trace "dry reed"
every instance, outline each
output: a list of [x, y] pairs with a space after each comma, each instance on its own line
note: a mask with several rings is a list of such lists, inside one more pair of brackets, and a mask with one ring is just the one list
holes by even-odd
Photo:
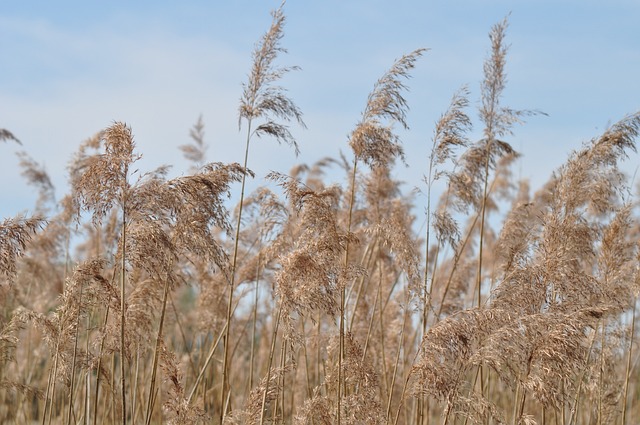
[[[426, 230], [416, 232], [414, 197], [394, 178], [393, 167], [405, 154], [394, 124], [408, 131], [407, 81], [423, 48], [401, 57], [375, 84], [348, 142], [354, 156], [339, 156], [267, 175], [268, 186], [245, 194], [250, 145], [266, 135], [300, 150], [288, 127], [292, 121], [304, 127], [301, 111], [279, 83], [293, 67], [277, 67], [286, 19], [283, 5], [272, 14], [272, 25], [255, 47], [251, 71], [240, 96], [239, 119], [245, 145], [244, 164], [208, 163], [203, 117], [190, 130], [190, 142], [179, 147], [190, 165], [182, 177], [168, 178], [168, 166], [144, 173], [134, 169], [138, 159], [131, 127], [117, 121], [82, 143], [69, 165], [69, 193], [58, 199], [46, 170], [25, 152], [18, 153], [23, 176], [38, 192], [34, 216], [9, 217], [0, 221], [0, 422], [55, 424], [201, 423], [250, 424], [524, 424], [637, 423], [640, 419], [636, 314], [640, 286], [638, 205], [619, 163], [634, 149], [640, 126], [640, 113], [630, 114], [571, 154], [545, 185], [532, 194], [527, 181], [517, 181], [509, 170], [518, 154], [509, 142], [515, 125], [536, 112], [516, 110], [502, 105], [506, 82], [506, 19], [490, 29], [490, 47], [479, 92], [480, 137], [474, 141], [470, 108], [473, 91], [463, 85], [435, 125], [429, 157], [424, 169]], [[21, 143], [10, 131], [0, 128], [0, 140]], [[344, 176], [341, 182], [329, 184], [329, 173]], [[237, 206], [229, 205], [232, 192], [240, 196]]]

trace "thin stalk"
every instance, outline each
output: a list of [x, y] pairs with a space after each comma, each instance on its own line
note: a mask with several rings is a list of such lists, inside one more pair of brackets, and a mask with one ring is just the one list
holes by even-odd
[[[209, 411], [209, 408], [215, 409], [215, 401], [213, 398], [210, 400], [206, 396], [210, 388], [210, 382], [214, 380], [215, 370], [216, 369], [212, 369], [210, 373], [211, 377], [209, 380], [209, 376], [204, 376], [204, 382], [201, 388], [201, 395], [203, 399], [204, 407], [205, 411]], [[205, 358], [204, 345], [202, 345], [201, 352], [198, 360]], [[198, 387], [195, 385], [194, 389]]]
[[157, 370], [159, 355], [160, 344], [162, 340], [163, 332], [163, 328], [169, 289], [169, 281], [167, 278], [165, 281], [163, 296], [161, 314], [154, 352], [151, 381], [147, 406], [145, 423], [149, 425], [152, 417], [152, 395], [154, 392], [156, 382]]
[[[57, 376], [59, 351], [60, 337], [62, 330], [61, 324], [59, 322], [58, 329], [58, 335], [56, 341], [56, 350], [54, 360], [53, 376], [51, 380], [52, 385], [51, 394], [51, 400], [48, 419], [48, 424], [51, 424], [52, 416], [53, 406], [55, 399], [55, 393]], [[64, 268], [63, 281], [66, 284], [68, 273], [69, 256], [70, 242], [70, 232], [68, 229], [66, 234], [65, 253], [65, 257]], [[44, 425], [45, 421], [46, 413], [46, 401], [45, 404], [45, 410], [43, 414], [43, 420], [42, 424]]]
[[415, 415], [415, 423], [418, 425], [422, 425], [424, 421], [423, 422], [424, 416], [424, 407], [425, 397], [421, 395], [417, 398], [416, 402], [417, 402]]
[[[32, 351], [31, 345], [32, 331], [30, 327], [27, 331], [26, 344], [27, 351], [26, 364], [31, 366], [26, 380], [27, 384], [31, 382], [36, 362], [31, 361]], [[25, 397], [21, 395], [18, 395], [18, 400], [17, 405], [16, 412], [22, 411], [26, 423], [31, 423], [31, 409], [27, 409], [25, 405]], [[30, 281], [27, 288], [25, 299], [30, 299], [29, 297], [31, 292], [32, 284], [34, 284]], [[2, 378], [2, 372], [4, 367], [4, 363], [2, 368], [0, 368], [0, 381]], [[2, 399], [2, 403], [4, 406], [6, 399], [3, 395]], [[17, 418], [17, 412], [16, 415]]]
[[[478, 378], [480, 376], [481, 372], [481, 367], [482, 366], [478, 365], [475, 370], [475, 375], [472, 386], [469, 390], [469, 397], [468, 395], [469, 399], [471, 395], [471, 392], [475, 391], [475, 387], [477, 386]], [[469, 416], [468, 413], [465, 417], [464, 425], [468, 425], [467, 424], [469, 420]]]
[[603, 412], [602, 407], [603, 389], [604, 379], [604, 360], [605, 338], [605, 322], [606, 321], [602, 320], [601, 325], [601, 342], [600, 365], [599, 383], [598, 400], [598, 415], [597, 424], [602, 425], [602, 416]]
[[[93, 425], [97, 425], [97, 418], [99, 394], [101, 375], [100, 370], [101, 372], [102, 359], [104, 348], [105, 340], [104, 335], [101, 341], [99, 355], [98, 359], [96, 383], [95, 398], [93, 418]], [[110, 305], [107, 305], [103, 327], [104, 329], [107, 323], [110, 309]]]
[[[136, 396], [138, 388], [137, 385], [137, 377], [136, 375], [137, 371], [136, 367], [128, 367], [128, 379], [129, 393], [128, 398], [129, 396], [128, 410], [130, 413], [129, 417], [132, 423], [136, 423], [135, 415], [136, 403]], [[135, 348], [131, 350], [132, 358], [136, 357], [134, 358], [138, 361], [140, 348], [137, 344]]]
[[[565, 407], [563, 403], [560, 407], [561, 411], [561, 425], [565, 425]], [[563, 394], [565, 390], [564, 387], [564, 380], [562, 380], [561, 383], [561, 390]], [[591, 422], [590, 420], [589, 422]]]
[[155, 405], [159, 395], [159, 387], [156, 387], [155, 390], [154, 394], [153, 392], [152, 402], [152, 406], [152, 411]]
[[[405, 399], [406, 391], [407, 390], [409, 381], [411, 377], [411, 370], [407, 374], [403, 386], [399, 403], [398, 409], [397, 409], [393, 425], [397, 425], [398, 423], [400, 412]], [[415, 364], [417, 358], [419, 354], [419, 351], [416, 351], [412, 364]], [[419, 404], [423, 398], [419, 398], [417, 400]], [[419, 420], [417, 423], [418, 424], [422, 423]], [[415, 334], [417, 335], [417, 330]], [[421, 420], [421, 417], [418, 418]]]
[[171, 293], [171, 291], [168, 295], [173, 310], [177, 325], [181, 335], [185, 349], [185, 351], [188, 356], [189, 364], [193, 375], [195, 375], [197, 369], [195, 365], [191, 354], [191, 350], [187, 341], [181, 321]]
[[227, 317], [223, 343], [224, 344], [223, 375], [221, 397], [221, 406], [223, 406], [220, 412], [220, 423], [222, 423], [226, 414], [227, 409], [225, 403], [228, 390], [230, 393], [229, 382], [229, 372], [231, 360], [229, 356], [230, 337], [230, 333], [233, 305], [233, 298], [235, 286], [235, 280], [238, 252], [240, 232], [244, 198], [246, 181], [246, 168], [248, 163], [249, 145], [250, 147], [252, 119], [248, 119], [244, 162], [243, 165], [245, 171], [242, 176], [241, 191], [239, 205], [238, 217], [236, 227], [232, 265], [230, 280], [228, 301], [227, 308]]
[[[312, 389], [312, 384], [311, 386], [309, 363], [307, 348], [305, 343], [303, 346], [303, 351], [305, 363], [305, 369], [307, 389], [307, 399], [311, 399], [313, 394]], [[306, 319], [304, 317], [301, 321], [302, 335], [306, 339], [305, 323]], [[313, 417], [312, 419], [312, 425], [313, 425]]]
[[[345, 290], [346, 284], [343, 284], [340, 293], [340, 305], [339, 338], [338, 372], [338, 382], [337, 395], [336, 412], [337, 424], [341, 425], [341, 405], [343, 378], [342, 363], [344, 354], [345, 336]], [[349, 206], [347, 230], [347, 234], [351, 233], [351, 229], [353, 214], [353, 210], [355, 198], [356, 178], [358, 158], [355, 157], [352, 175], [350, 201]], [[349, 243], [347, 238], [345, 250], [344, 268], [347, 269], [349, 260]]]
[[[55, 397], [56, 383], [57, 377], [58, 363], [59, 341], [59, 336], [56, 346], [56, 354], [54, 357], [54, 363], [52, 383], [51, 398], [48, 420], [47, 424], [51, 424], [53, 407], [54, 407]], [[43, 424], [44, 422], [44, 416], [43, 418]]]
[[[73, 410], [74, 399], [75, 379], [75, 371], [77, 356], [78, 338], [79, 334], [80, 322], [80, 310], [76, 319], [76, 324], [74, 346], [71, 373], [68, 410], [67, 425], [71, 425], [71, 418]], [[83, 290], [83, 282], [80, 286], [79, 297], [79, 309], [81, 309], [82, 296]]]
[[[403, 325], [401, 331], [400, 338], [400, 342], [398, 346], [394, 366], [391, 384], [388, 399], [386, 417], [386, 421], [389, 422], [391, 410], [391, 406], [394, 392], [393, 389], [395, 384], [400, 357], [404, 344], [405, 331], [407, 316], [408, 316], [406, 307], [405, 310], [403, 320]], [[402, 404], [400, 404], [398, 410], [398, 416], [401, 408]]]
[[[430, 252], [429, 247], [429, 232], [428, 228], [430, 220], [427, 217], [427, 231], [426, 242], [427, 246], [425, 250], [424, 275], [424, 296], [422, 302], [422, 333], [423, 335], [427, 333], [427, 322], [429, 319], [429, 306], [431, 302], [431, 291], [433, 287], [433, 277], [429, 286], [429, 256]], [[434, 262], [433, 269], [433, 276], [435, 275], [436, 264]], [[438, 250], [439, 246], [436, 249], [436, 262], [437, 260]]]
[[524, 408], [526, 401], [526, 393], [524, 390], [522, 396], [522, 402], [521, 400], [518, 416], [518, 418], [521, 418], [523, 414]]
[[590, 345], [584, 360], [585, 367], [582, 370], [580, 378], [578, 382], [575, 399], [573, 405], [569, 419], [568, 424], [573, 425], [574, 413], [578, 411], [578, 406], [581, 388], [583, 380], [585, 375], [588, 362], [596, 338], [596, 334], [594, 331], [594, 335], [591, 339]]
[[[473, 221], [469, 227], [469, 231], [468, 231], [462, 244], [458, 251], [459, 255], [455, 255], [454, 260], [454, 264], [448, 278], [438, 311], [435, 318], [436, 322], [439, 321], [444, 303], [451, 283], [458, 264], [461, 257], [460, 253], [461, 254], [469, 241], [470, 241], [472, 234], [477, 222], [480, 217], [480, 214], [476, 214]], [[487, 196], [489, 196], [493, 191], [494, 186], [496, 182], [496, 178], [495, 177], [488, 191]]]
[[139, 347], [136, 350], [135, 373], [133, 393], [131, 410], [132, 412], [132, 419], [134, 423], [137, 421], [138, 411], [139, 405], [141, 404], [138, 400], [139, 397], [135, 397], [138, 393], [138, 387], [140, 371], [140, 352]]
[[[376, 308], [378, 304], [381, 292], [382, 277], [380, 277], [376, 294], [373, 305], [374, 305], [374, 309], [372, 313], [368, 328], [367, 335], [364, 343], [362, 359], [363, 363], [367, 352], [371, 335], [375, 318]], [[380, 313], [381, 315], [381, 310]]]
[[280, 322], [282, 311], [282, 305], [280, 305], [278, 311], [272, 337], [270, 352], [267, 365], [267, 375], [266, 384], [263, 395], [262, 399], [261, 408], [260, 425], [264, 425], [265, 417], [265, 411], [267, 395], [269, 390], [271, 375], [271, 368], [275, 351], [276, 342], [277, 338], [277, 334]]
[[[295, 388], [289, 391], [290, 397], [289, 404], [290, 408], [289, 417], [289, 422], [293, 424], [293, 418], [295, 417], [296, 409], [295, 400], [296, 393]], [[298, 379], [298, 367], [291, 369], [292, 375], [292, 381], [294, 386]], [[300, 356], [300, 350], [296, 350], [296, 355], [295, 364], [299, 364]], [[285, 391], [284, 382], [284, 377], [283, 380], [283, 395]]]
[[[83, 412], [79, 419], [75, 410], [76, 409], [71, 409], [71, 416], [72, 414], [74, 424], [76, 424], [79, 422], [84, 422], [84, 414]], [[77, 384], [74, 388], [74, 393], [76, 394], [71, 393], [71, 396], [74, 400], [80, 397], [80, 393], [82, 392], [82, 386]], [[80, 376], [78, 381], [82, 381], [84, 378]]]
[[[449, 391], [447, 395], [447, 405], [446, 409], [445, 422], [442, 423], [446, 425], [453, 406], [454, 405], [453, 400], [455, 397], [459, 397], [458, 393], [453, 391]], [[462, 373], [458, 373], [458, 374], [455, 378], [455, 382], [452, 388], [459, 388], [460, 382], [464, 377]], [[471, 387], [468, 398], [470, 398], [470, 394], [474, 389], [476, 385], [478, 376], [477, 369], [475, 375], [474, 382]], [[466, 425], [468, 420], [470, 416], [466, 415], [464, 424]], [[456, 412], [454, 412], [454, 422], [456, 417]]]
[[[97, 374], [96, 381], [95, 401], [94, 406], [93, 421], [93, 425], [97, 425], [97, 418], [99, 394], [101, 376], [102, 358], [104, 351], [105, 338], [104, 334], [101, 340], [96, 374]], [[110, 309], [109, 303], [107, 303], [102, 329], [106, 328], [108, 320]], [[115, 275], [116, 271], [114, 267], [111, 282], [115, 281]], [[103, 409], [103, 417], [106, 411], [106, 406]], [[113, 383], [113, 376], [111, 381]], [[104, 416], [102, 421], [104, 423]]]
[[[257, 312], [259, 297], [259, 284], [261, 268], [261, 254], [258, 254], [258, 261], [256, 273], [255, 288], [255, 296], [252, 314], [253, 321], [252, 326], [252, 336], [251, 341], [250, 360], [249, 383], [249, 391], [253, 386], [254, 373], [255, 353], [255, 346], [257, 327]], [[260, 246], [259, 251], [260, 253]]]
[[[492, 402], [491, 398], [492, 398], [492, 372], [491, 368], [488, 368], [487, 373], [486, 380], [486, 384], [485, 391], [487, 395], [487, 399], [490, 403]], [[489, 417], [489, 424], [493, 423], [492, 422], [492, 417]], [[501, 399], [500, 395], [497, 395], [498, 399]], [[524, 393], [525, 398], [526, 397], [526, 393]], [[495, 394], [494, 397], [496, 397]]]
[[[363, 289], [366, 276], [364, 275], [360, 277], [352, 314], [349, 321], [349, 331], [351, 331], [353, 327], [354, 320], [356, 315], [357, 308], [363, 292]], [[364, 257], [366, 257], [367, 270], [369, 267], [369, 265], [373, 256], [374, 249], [377, 244], [377, 236], [373, 244], [368, 244], [363, 255], [363, 262], [365, 264]], [[350, 292], [347, 296], [347, 300], [351, 297]]]
[[[90, 417], [91, 383], [91, 369], [88, 367], [87, 372], [85, 387], [84, 412], [85, 410], [85, 425], [89, 425], [90, 421]], [[86, 331], [86, 339], [85, 352], [89, 353], [90, 330], [91, 318], [93, 315], [94, 310], [92, 310], [90, 315], [87, 316]]]
[[252, 321], [251, 316], [250, 316], [246, 318], [242, 327], [242, 332], [239, 334], [237, 339], [230, 354], [231, 357], [235, 357], [236, 352], [241, 344], [242, 340], [243, 340], [247, 333], [247, 329]]
[[437, 139], [434, 136], [433, 144], [430, 156], [427, 186], [426, 226], [425, 235], [425, 263], [423, 284], [424, 286], [423, 309], [422, 316], [422, 331], [424, 335], [426, 332], [428, 309], [431, 289], [428, 280], [428, 272], [430, 256], [430, 237], [431, 201], [431, 195], [434, 160], [434, 151], [435, 153]]
[[224, 328], [222, 329], [215, 342], [212, 346], [208, 354], [204, 364], [201, 368], [191, 391], [187, 400], [187, 404], [189, 404], [195, 392], [204, 376], [206, 370], [214, 355], [215, 351], [224, 335], [226, 328], [227, 324], [225, 322]]
[[457, 269], [457, 266], [461, 257], [462, 252], [471, 238], [472, 230], [475, 226], [480, 215], [476, 215], [473, 222], [470, 227], [470, 229], [465, 238], [459, 250], [459, 255], [454, 255], [454, 264], [448, 278], [437, 313], [435, 318], [436, 322], [439, 321], [442, 311], [442, 309], [452, 281], [453, 280], [453, 276]]
[[448, 423], [449, 417], [451, 410], [451, 401], [449, 400], [447, 404], [445, 414], [444, 413], [443, 425], [447, 425]]
[[[188, 398], [187, 399], [187, 404], [189, 404], [193, 397], [200, 383], [204, 377], [207, 368], [211, 361], [218, 346], [220, 342], [224, 336], [228, 323], [225, 324], [214, 344], [212, 346], [208, 354], [204, 364], [201, 368], [197, 378], [195, 382]], [[233, 309], [232, 314], [238, 306], [237, 302]], [[204, 393], [206, 394], [206, 389]]]
[[[435, 253], [431, 253], [429, 249], [427, 248], [427, 253], [429, 258], [433, 258], [433, 266], [431, 270], [431, 283], [428, 285], [428, 278], [426, 274], [428, 267], [428, 258], [425, 262], [425, 275], [424, 279], [425, 289], [428, 286], [428, 304], [424, 307], [431, 306], [431, 298], [435, 281], [437, 268], [438, 268], [438, 261], [440, 256], [441, 240], [438, 239], [435, 249]], [[448, 208], [452, 186], [448, 185], [442, 208]], [[452, 276], [451, 274], [446, 286], [442, 301], [444, 301], [449, 288]], [[422, 323], [427, 323], [429, 314], [432, 309], [428, 308]], [[455, 263], [453, 268], [454, 271], [460, 256], [455, 255], [454, 261]], [[430, 225], [430, 220], [427, 220], [427, 232]], [[461, 253], [466, 243], [466, 239], [465, 243], [459, 251]], [[439, 311], [436, 319], [436, 323], [439, 319]], [[429, 239], [427, 235], [427, 247], [429, 243]], [[423, 329], [423, 334], [425, 333], [426, 329]], [[427, 207], [430, 208], [430, 201]], [[430, 190], [429, 192], [429, 200], [430, 198]]]
[[424, 419], [426, 416], [426, 425], [430, 425], [431, 420], [430, 422], [431, 417], [430, 412], [431, 414], [430, 407], [430, 400], [428, 397], [426, 400], [426, 407], [423, 411], [422, 423], [419, 425], [423, 425], [421, 424], [424, 423]]
[[[391, 287], [388, 293], [384, 303], [382, 307], [382, 312], [384, 312], [389, 304], [390, 301], [395, 289], [399, 282], [399, 279], [400, 275], [397, 275], [393, 282]], [[380, 274], [382, 277], [381, 269], [382, 271], [381, 263], [379, 263], [380, 265]]]
[[487, 149], [485, 165], [485, 172], [483, 188], [483, 194], [480, 218], [481, 217], [479, 239], [479, 253], [476, 284], [478, 308], [480, 308], [482, 304], [481, 290], [482, 282], [483, 251], [484, 234], [486, 210], [486, 205], [488, 194], [488, 188], [489, 184], [488, 180], [489, 176], [489, 150], [493, 141], [491, 138], [487, 144]]
[[[488, 183], [489, 175], [489, 162], [490, 148], [493, 140], [491, 137], [488, 142], [485, 165], [485, 170], [483, 190], [483, 196], [481, 210], [481, 217], [479, 241], [478, 265], [476, 287], [478, 308], [482, 308], [482, 296], [481, 292], [482, 286], [482, 274], [483, 258], [484, 236], [486, 209], [489, 181]], [[484, 397], [485, 391], [484, 387], [483, 370], [482, 365], [479, 365], [481, 397]]]
[[123, 202], [122, 213], [122, 224], [121, 247], [120, 281], [121, 287], [121, 315], [120, 338], [120, 363], [121, 385], [121, 404], [122, 424], [126, 425], [126, 388], [125, 365], [125, 299], [126, 293], [125, 289], [126, 277], [126, 221], [127, 217], [126, 213], [126, 209]]
[[514, 399], [512, 416], [513, 414], [512, 424], [515, 425], [517, 424], [518, 412], [518, 401], [520, 397], [521, 386], [520, 382], [518, 382], [516, 387], [516, 391]]
[[[427, 240], [426, 242], [427, 246], [426, 250], [425, 271], [424, 281], [425, 291], [423, 302], [422, 329], [422, 336], [426, 335], [431, 301], [431, 293], [433, 286], [433, 278], [437, 264], [439, 245], [436, 248], [434, 264], [431, 285], [428, 284], [428, 265], [430, 252], [428, 247], [429, 243], [429, 232], [427, 229]], [[428, 407], [428, 402], [422, 394], [417, 400], [416, 415], [416, 423], [419, 425], [423, 424], [424, 416], [424, 409], [425, 403]], [[427, 220], [427, 226], [429, 226], [429, 220]]]
[[[431, 285], [429, 285], [428, 273], [430, 258], [430, 238], [431, 200], [432, 178], [434, 159], [434, 153], [436, 146], [436, 140], [434, 137], [434, 142], [432, 148], [432, 152], [430, 156], [427, 189], [426, 225], [425, 236], [425, 262], [423, 283], [424, 289], [422, 319], [422, 335], [424, 336], [426, 333], [433, 280], [433, 276], [435, 275], [436, 263], [434, 263]], [[423, 416], [423, 407], [424, 397], [420, 396], [418, 399], [416, 423], [421, 425]], [[435, 258], [437, 262], [439, 247], [438, 243], [436, 250]], [[397, 424], [398, 416], [397, 414], [395, 422]]]
[[[111, 358], [111, 382], [115, 382], [116, 374], [115, 376], [116, 371], [115, 360], [115, 352], [113, 352]], [[112, 422], [115, 422], [116, 418], [116, 399], [112, 396], [111, 398], [110, 396], [111, 403], [110, 403]], [[106, 408], [105, 410], [105, 415], [106, 413]]]
[[[89, 425], [91, 422], [91, 376], [92, 374], [90, 366], [87, 370], [85, 389], [85, 399], [84, 403], [85, 419], [84, 421], [85, 425]], [[91, 321], [96, 311], [93, 307], [87, 317], [86, 330], [86, 340], [85, 351], [90, 354], [90, 337]], [[101, 251], [100, 247], [101, 243], [100, 232], [96, 229], [95, 243], [95, 257], [100, 259]], [[97, 402], [97, 396], [96, 398], [96, 404]]]
[[624, 396], [622, 410], [622, 425], [626, 425], [628, 392], [630, 376], [631, 369], [632, 353], [635, 331], [635, 321], [637, 302], [636, 298], [634, 298], [633, 303], [634, 307], [633, 307], [631, 328], [630, 331], [630, 338], [628, 356], [625, 374]]
[[45, 420], [47, 416], [47, 406], [52, 407], [52, 403], [49, 403], [49, 393], [52, 385], [53, 375], [53, 366], [49, 371], [49, 375], [48, 377], [46, 393], [45, 394], [44, 405], [42, 421], [42, 425], [45, 425]]
[[[302, 348], [304, 355], [304, 359], [305, 373], [307, 380], [307, 399], [311, 400], [311, 397], [313, 397], [313, 392], [311, 384], [311, 377], [309, 371], [309, 357], [307, 353], [307, 344], [302, 344]], [[304, 323], [306, 319], [304, 316], [300, 322], [302, 329], [302, 335], [306, 338], [307, 333], [304, 329]], [[311, 420], [311, 425], [316, 425], [312, 415]], [[320, 341], [316, 341], [316, 345], [320, 346]], [[319, 357], [316, 363], [317, 365], [319, 362]], [[293, 406], [293, 402], [290, 404]]]
[[382, 287], [381, 289], [383, 279], [382, 274], [382, 264], [383, 263], [379, 262], [379, 271], [380, 283], [378, 288], [379, 294], [378, 300], [380, 335], [380, 341], [381, 345], [380, 350], [382, 358], [383, 379], [385, 391], [389, 392], [388, 385], [387, 362], [386, 362], [384, 330], [385, 331], [383, 312], [384, 314], [384, 308], [382, 304]]
[[[321, 363], [323, 366], [323, 373], [324, 371], [324, 361], [321, 362], [321, 342], [320, 344], [321, 338], [321, 333], [322, 313], [319, 312], [317, 320], [316, 337], [316, 382], [322, 382], [325, 380], [321, 378], [320, 369]], [[326, 381], [325, 386], [326, 388]]]
[[[285, 339], [283, 337], [281, 341], [280, 358], [280, 367], [281, 373], [278, 379], [280, 385], [276, 387], [276, 393], [274, 406], [272, 416], [272, 421], [276, 422], [278, 407], [281, 402], [281, 408], [283, 422], [284, 422], [285, 412], [285, 393], [284, 389], [285, 381], [285, 375], [284, 370], [286, 355], [287, 348]], [[280, 392], [280, 388], [283, 388], [282, 393]]]

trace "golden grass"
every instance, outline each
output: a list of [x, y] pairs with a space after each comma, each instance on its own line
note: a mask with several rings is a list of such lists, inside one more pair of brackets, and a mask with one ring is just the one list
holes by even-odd
[[[192, 165], [188, 174], [170, 180], [164, 167], [141, 175], [132, 171], [138, 158], [132, 128], [118, 121], [82, 143], [70, 166], [70, 193], [56, 203], [47, 172], [25, 153], [19, 155], [24, 177], [40, 191], [35, 216], [6, 218], [0, 224], [0, 423], [81, 424], [154, 423], [297, 424], [632, 424], [640, 422], [640, 393], [636, 317], [640, 279], [639, 220], [629, 181], [617, 165], [634, 146], [640, 127], [640, 113], [628, 115], [573, 153], [537, 193], [511, 176], [510, 167], [518, 153], [504, 140], [530, 111], [517, 111], [501, 105], [506, 79], [506, 19], [490, 30], [491, 47], [481, 86], [482, 139], [470, 140], [469, 88], [460, 88], [435, 126], [425, 180], [427, 232], [417, 234], [413, 213], [416, 199], [402, 191], [391, 170], [404, 151], [393, 125], [407, 126], [406, 82], [424, 48], [400, 57], [374, 85], [361, 118], [349, 138], [352, 158], [329, 159], [267, 176], [273, 187], [244, 193], [253, 138], [266, 137], [299, 148], [288, 127], [291, 121], [303, 127], [302, 113], [278, 83], [295, 67], [277, 67], [286, 22], [282, 7], [273, 13], [273, 23], [253, 52], [253, 65], [240, 97], [239, 120], [245, 133], [246, 153], [242, 164], [207, 163], [204, 123], [201, 117], [190, 132], [194, 143], [179, 147]], [[344, 184], [326, 185], [325, 171], [344, 172]], [[0, 129], [0, 140], [20, 142], [9, 130]], [[227, 197], [238, 189], [240, 203], [232, 210]], [[431, 199], [435, 184], [445, 188], [440, 199]], [[505, 218], [497, 229], [489, 216]]]

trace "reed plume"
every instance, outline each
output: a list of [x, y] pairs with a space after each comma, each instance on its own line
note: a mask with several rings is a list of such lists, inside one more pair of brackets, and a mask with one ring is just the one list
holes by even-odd
[[[251, 70], [241, 92], [238, 114], [240, 130], [246, 133], [243, 164], [208, 162], [204, 119], [199, 117], [179, 151], [186, 160], [185, 171], [163, 165], [145, 172], [137, 168], [139, 158], [131, 127], [117, 121], [82, 142], [68, 165], [69, 190], [59, 195], [46, 168], [24, 151], [17, 154], [22, 176], [34, 191], [34, 214], [0, 219], [0, 422], [54, 424], [196, 423], [325, 425], [330, 424], [577, 424], [636, 423], [640, 415], [636, 318], [640, 285], [638, 204], [622, 162], [635, 151], [640, 128], [640, 113], [629, 114], [572, 152], [540, 188], [515, 176], [514, 126], [536, 112], [505, 108], [507, 19], [493, 26], [478, 97], [480, 130], [474, 137], [470, 108], [473, 92], [465, 85], [456, 92], [434, 126], [423, 168], [427, 219], [416, 221], [417, 197], [395, 176], [394, 164], [405, 160], [399, 130], [409, 131], [408, 79], [424, 49], [402, 56], [374, 85], [362, 114], [348, 138], [351, 153], [268, 173], [263, 186], [246, 192], [246, 181], [256, 176], [247, 168], [250, 145], [265, 136], [300, 150], [291, 125], [304, 125], [300, 110], [280, 83], [294, 67], [278, 67], [285, 20], [282, 6], [273, 12], [271, 27], [254, 47]], [[7, 130], [0, 130], [0, 141], [19, 142]], [[232, 189], [240, 182], [239, 197]]]
[[[244, 121], [246, 125], [246, 146], [243, 167], [247, 169], [250, 142], [254, 136], [258, 137], [269, 136], [293, 146], [297, 155], [299, 151], [298, 146], [287, 125], [281, 122], [297, 121], [300, 126], [305, 127], [300, 109], [288, 96], [282, 87], [275, 85], [283, 76], [298, 67], [275, 67], [274, 62], [278, 55], [287, 51], [279, 45], [284, 35], [285, 16], [283, 12], [284, 2], [280, 7], [272, 13], [272, 23], [270, 28], [264, 35], [253, 51], [253, 63], [248, 82], [243, 87], [239, 110], [239, 128]], [[223, 376], [221, 398], [222, 411], [219, 422], [223, 421], [228, 407], [226, 401], [230, 391], [228, 387], [229, 377], [229, 367], [230, 331], [232, 318], [233, 296], [236, 284], [236, 274], [239, 240], [246, 179], [243, 175], [235, 235], [230, 278], [226, 326], [224, 342]]]
[[19, 144], [21, 144], [21, 143], [9, 130], [2, 128], [0, 128], [0, 141], [13, 141]]

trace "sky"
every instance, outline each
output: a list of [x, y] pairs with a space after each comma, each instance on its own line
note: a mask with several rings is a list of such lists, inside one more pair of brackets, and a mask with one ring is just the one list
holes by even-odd
[[[266, 184], [265, 175], [272, 170], [286, 173], [297, 163], [311, 164], [326, 156], [350, 155], [347, 136], [357, 123], [375, 81], [401, 56], [418, 48], [428, 48], [408, 81], [409, 131], [398, 131], [407, 155], [407, 166], [399, 164], [393, 172], [407, 192], [420, 185], [427, 166], [434, 124], [447, 107], [453, 93], [466, 84], [471, 92], [472, 139], [482, 135], [478, 114], [482, 68], [490, 47], [487, 35], [493, 25], [508, 16], [507, 85], [502, 103], [507, 107], [545, 111], [547, 116], [532, 116], [506, 140], [523, 155], [517, 167], [518, 176], [530, 179], [533, 189], [540, 187], [570, 153], [623, 117], [640, 109], [640, 1], [544, 0], [412, 0], [289, 0], [283, 8], [287, 19], [282, 45], [289, 51], [277, 58], [277, 65], [301, 67], [279, 82], [302, 110], [307, 129], [291, 127], [302, 151], [297, 158], [292, 148], [269, 139], [256, 140], [251, 147], [248, 166], [257, 174], [250, 187]], [[47, 168], [60, 198], [67, 192], [67, 164], [81, 142], [118, 120], [131, 126], [142, 159], [138, 165], [143, 172], [171, 163], [173, 177], [187, 173], [188, 165], [177, 147], [189, 142], [189, 130], [202, 114], [209, 161], [243, 162], [245, 134], [238, 129], [238, 102], [251, 65], [251, 51], [271, 23], [270, 11], [280, 6], [279, 0], [191, 1], [15, 1], [0, 0], [0, 127], [11, 131], [23, 144], [0, 143], [0, 219], [32, 211], [37, 195], [20, 176], [16, 153], [22, 149]], [[637, 155], [631, 155], [624, 168], [632, 174], [640, 163]]]

